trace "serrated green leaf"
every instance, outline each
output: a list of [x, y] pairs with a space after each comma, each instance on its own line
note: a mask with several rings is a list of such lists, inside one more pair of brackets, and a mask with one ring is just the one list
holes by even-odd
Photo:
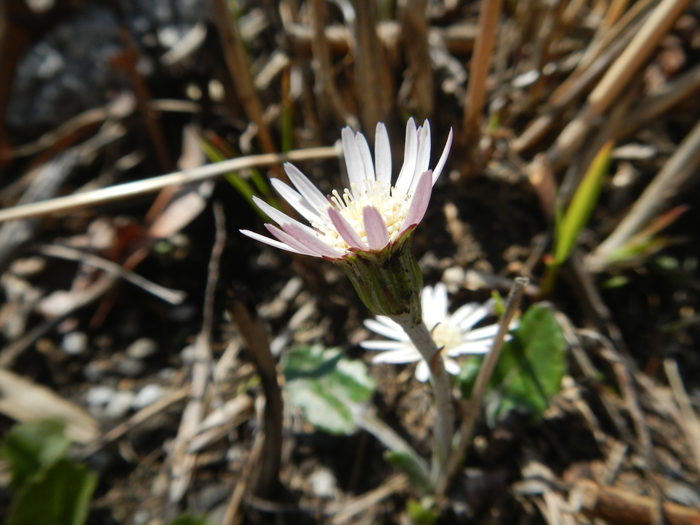
[[363, 362], [345, 358], [341, 350], [336, 348], [326, 349], [317, 344], [316, 346], [296, 348], [286, 353], [281, 363], [285, 378], [285, 387], [291, 403], [301, 409], [309, 422], [318, 428], [333, 434], [350, 434], [356, 430], [353, 415], [353, 407], [368, 400], [372, 395], [375, 385]]
[[93, 492], [97, 482], [97, 476], [85, 467], [66, 459], [60, 459], [47, 468], [43, 469], [23, 486], [17, 493], [9, 516], [7, 520], [7, 525], [82, 525], [86, 521]]
[[53, 420], [37, 420], [14, 426], [7, 434], [0, 450], [0, 454], [9, 464], [12, 474], [12, 485], [18, 487], [22, 485], [42, 468], [50, 465], [64, 456], [70, 446], [70, 441], [65, 435], [63, 423]]
[[555, 318], [552, 308], [546, 303], [539, 303], [530, 307], [523, 316], [518, 327], [513, 333], [513, 338], [505, 344], [490, 382], [492, 390], [487, 401], [487, 412], [490, 421], [499, 420], [514, 408], [525, 406], [535, 418], [541, 416], [548, 406], [549, 400], [559, 389], [565, 372], [565, 362], [567, 346], [562, 330]]

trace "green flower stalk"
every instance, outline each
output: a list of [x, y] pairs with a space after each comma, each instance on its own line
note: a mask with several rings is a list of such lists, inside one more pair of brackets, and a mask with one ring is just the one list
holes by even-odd
[[373, 161], [366, 138], [347, 127], [340, 133], [350, 186], [341, 193], [335, 190], [329, 198], [323, 195], [307, 177], [291, 164], [285, 164], [284, 168], [296, 190], [274, 178], [271, 184], [310, 225], [303, 224], [253, 196], [254, 202], [279, 226], [264, 225], [274, 238], [267, 237], [247, 230], [240, 231], [247, 236], [283, 250], [325, 259], [338, 264], [349, 277], [363, 302], [374, 314], [387, 316], [402, 326], [431, 368], [430, 380], [436, 399], [435, 450], [434, 472], [439, 472], [449, 453], [453, 429], [453, 417], [449, 383], [442, 359], [435, 359], [439, 352], [422, 319], [421, 303], [422, 277], [419, 267], [410, 251], [411, 234], [426, 212], [433, 186], [443, 170], [452, 141], [452, 130], [434, 171], [429, 169], [431, 150], [431, 134], [428, 120], [417, 129], [413, 119], [409, 119], [406, 129], [404, 161], [395, 185], [391, 185], [392, 160], [388, 134], [383, 123], [377, 125], [375, 137], [375, 155]]

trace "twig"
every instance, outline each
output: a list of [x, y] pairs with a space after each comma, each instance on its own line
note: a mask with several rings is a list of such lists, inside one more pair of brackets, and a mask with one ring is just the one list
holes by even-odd
[[341, 525], [349, 520], [354, 516], [376, 505], [388, 497], [398, 492], [405, 490], [409, 485], [408, 481], [404, 475], [400, 474], [394, 476], [377, 488], [358, 497], [343, 503], [342, 506], [332, 518], [331, 525]]
[[282, 419], [283, 405], [280, 386], [277, 381], [276, 361], [271, 352], [267, 334], [262, 320], [258, 317], [253, 317], [241, 300], [234, 298], [230, 303], [229, 312], [244, 340], [251, 359], [260, 377], [265, 397], [264, 426], [264, 434], [262, 459], [253, 484], [253, 494], [265, 498], [271, 495], [279, 482], [279, 471], [281, 463], [282, 431]]
[[470, 161], [473, 156], [475, 147], [480, 136], [480, 124], [485, 99], [486, 85], [498, 24], [502, 4], [502, 0], [481, 0], [479, 15], [479, 30], [470, 67], [470, 73], [465, 104], [466, 110], [464, 114], [462, 131], [463, 139], [462, 143], [467, 146], [467, 157], [466, 162]]
[[247, 461], [240, 476], [227, 506], [225, 514], [221, 521], [221, 525], [235, 525], [241, 523], [241, 517], [239, 513], [240, 506], [246, 491], [249, 485], [252, 472], [259, 460], [262, 452], [265, 439], [264, 435], [261, 431], [257, 435]]
[[682, 416], [679, 422], [689, 444], [694, 457], [696, 470], [700, 473], [700, 422], [692, 407], [690, 400], [684, 387], [683, 382], [678, 369], [678, 365], [676, 361], [671, 359], [664, 359], [664, 368], [674, 397], [680, 409]]
[[192, 381], [189, 399], [182, 416], [178, 432], [171, 456], [171, 482], [169, 500], [171, 504], [179, 502], [187, 489], [195, 462], [196, 454], [187, 452], [187, 446], [190, 440], [196, 433], [199, 425], [203, 418], [205, 407], [205, 397], [211, 373], [211, 360], [210, 341], [213, 322], [213, 307], [216, 287], [219, 277], [219, 265], [226, 239], [225, 220], [222, 206], [216, 202], [213, 207], [216, 225], [216, 233], [209, 263], [207, 283], [205, 291], [202, 329], [195, 340], [195, 361], [192, 367]]
[[54, 245], [45, 245], [38, 248], [38, 252], [44, 255], [68, 260], [77, 261], [92, 267], [102, 270], [115, 276], [120, 277], [128, 281], [134, 285], [171, 304], [180, 304], [186, 296], [185, 292], [170, 289], [159, 285], [148, 280], [137, 274], [125, 270], [118, 264], [93, 254], [90, 254], [68, 246]]
[[355, 60], [355, 73], [357, 85], [357, 97], [360, 103], [360, 118], [365, 134], [369, 138], [374, 139], [375, 126], [379, 122], [384, 122], [395, 99], [393, 92], [392, 82], [384, 51], [377, 34], [377, 3], [373, 0], [356, 0], [354, 4], [357, 18], [354, 29], [356, 35], [357, 45]]
[[659, 212], [669, 198], [673, 197], [687, 180], [694, 174], [696, 168], [700, 162], [700, 122], [698, 122], [669, 159], [661, 170], [637, 200], [629, 212], [613, 232], [586, 260], [586, 265], [589, 270], [595, 272], [602, 271], [609, 263], [610, 257], [618, 250], [652, 218], [654, 214]]
[[[230, 76], [235, 87], [236, 93], [250, 120], [256, 125], [261, 149], [267, 153], [272, 153], [277, 151], [272, 135], [263, 117], [263, 111], [261, 102], [255, 89], [251, 72], [246, 55], [246, 50], [237, 27], [237, 24], [225, 0], [212, 0], [213, 21], [216, 25]], [[280, 168], [274, 171], [279, 178], [288, 182], [286, 175]]]
[[86, 289], [81, 292], [78, 297], [68, 309], [58, 316], [35, 327], [18, 339], [8, 345], [0, 351], [0, 367], [10, 368], [17, 357], [28, 348], [42, 336], [48, 332], [69, 316], [81, 308], [96, 300], [112, 287], [116, 281], [114, 276], [105, 273]]
[[17, 206], [0, 211], [0, 222], [11, 220], [38, 216], [61, 211], [65, 211], [154, 192], [170, 186], [187, 184], [215, 177], [233, 171], [288, 162], [299, 162], [340, 157], [339, 147], [322, 147], [290, 151], [283, 154], [271, 153], [241, 157], [203, 166], [195, 169], [181, 171], [137, 181], [35, 203]]
[[108, 444], [117, 440], [133, 429], [175, 404], [180, 402], [187, 398], [190, 389], [186, 387], [175, 391], [164, 397], [153, 404], [142, 409], [133, 415], [127, 420], [101, 436], [96, 440], [88, 444], [76, 453], [76, 459], [84, 459], [90, 456]]
[[335, 117], [355, 130], [359, 130], [359, 123], [356, 117], [347, 111], [334, 82], [331, 64], [331, 53], [325, 31], [326, 7], [326, 0], [313, 0], [310, 4], [312, 9], [313, 25], [314, 30], [311, 45], [314, 59], [313, 63], [317, 81], [315, 88], [317, 95], [323, 94], [318, 100], [318, 104], [325, 104]]
[[462, 421], [460, 429], [461, 435], [458, 443], [448, 460], [436, 490], [438, 498], [444, 496], [452, 479], [456, 474], [462, 462], [472, 435], [474, 425], [482, 404], [486, 388], [497, 363], [506, 336], [510, 328], [511, 322], [519, 306], [525, 290], [529, 283], [529, 279], [524, 277], [517, 277], [514, 282], [505, 304], [505, 311], [499, 322], [499, 329], [494, 339], [491, 350], [484, 358], [472, 391], [472, 395], [468, 403], [468, 408], [466, 416]]
[[625, 50], [609, 69], [588, 98], [586, 105], [579, 115], [567, 125], [547, 153], [553, 166], [558, 167], [577, 149], [584, 140], [595, 120], [604, 113], [623, 90], [627, 87], [628, 83], [654, 49], [658, 42], [689, 4], [691, 0], [662, 0], [646, 21]]

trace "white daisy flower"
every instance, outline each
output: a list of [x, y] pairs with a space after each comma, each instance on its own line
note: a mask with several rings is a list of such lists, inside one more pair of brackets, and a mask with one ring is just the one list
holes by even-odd
[[[467, 354], [483, 354], [489, 351], [499, 328], [498, 324], [472, 329], [476, 324], [492, 313], [494, 302], [490, 300], [483, 304], [477, 303], [469, 303], [459, 308], [452, 314], [448, 314], [448, 298], [445, 284], [439, 283], [434, 287], [425, 287], [421, 294], [421, 300], [423, 319], [438, 348], [442, 348], [441, 354], [447, 372], [453, 375], [459, 375], [461, 367], [453, 358]], [[365, 326], [370, 330], [389, 339], [365, 341], [359, 344], [366, 349], [380, 351], [372, 360], [373, 363], [383, 363], [402, 364], [418, 362], [415, 372], [416, 378], [423, 382], [428, 380], [430, 373], [427, 363], [399, 324], [385, 316], [377, 316], [375, 320], [369, 319], [364, 321]]]
[[424, 216], [435, 183], [443, 170], [452, 141], [452, 130], [434, 171], [429, 169], [431, 153], [431, 133], [428, 120], [417, 129], [413, 119], [409, 119], [406, 130], [404, 162], [395, 185], [391, 186], [392, 159], [387, 129], [382, 123], [376, 124], [375, 157], [373, 162], [368, 143], [362, 133], [354, 133], [348, 126], [341, 131], [342, 144], [350, 185], [340, 193], [335, 189], [329, 199], [323, 195], [306, 176], [290, 163], [285, 164], [284, 168], [296, 190], [279, 180], [272, 178], [272, 185], [311, 226], [303, 224], [255, 197], [255, 204], [280, 226], [264, 225], [275, 239], [247, 230], [240, 231], [247, 236], [275, 247], [292, 252], [337, 261], [361, 252], [378, 252], [402, 238], [403, 234], [412, 230]]

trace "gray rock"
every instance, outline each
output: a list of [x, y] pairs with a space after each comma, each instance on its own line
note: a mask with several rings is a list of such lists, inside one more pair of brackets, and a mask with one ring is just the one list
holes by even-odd
[[132, 402], [132, 408], [138, 410], [151, 405], [158, 401], [163, 395], [163, 388], [157, 384], [150, 384], [143, 387], [136, 395]]
[[147, 338], [140, 338], [132, 343], [126, 350], [125, 352], [128, 357], [135, 359], [144, 359], [150, 357], [158, 351], [158, 344], [153, 339]]
[[105, 417], [112, 419], [116, 419], [122, 417], [130, 410], [135, 395], [133, 392], [126, 390], [115, 392], [104, 410]]
[[116, 367], [118, 372], [123, 375], [129, 377], [135, 377], [139, 376], [144, 373], [146, 369], [146, 364], [139, 360], [126, 357], [124, 357], [118, 361]]
[[82, 332], [71, 332], [64, 335], [61, 346], [64, 352], [70, 355], [76, 355], [84, 353], [87, 349], [88, 345], [88, 336]]

